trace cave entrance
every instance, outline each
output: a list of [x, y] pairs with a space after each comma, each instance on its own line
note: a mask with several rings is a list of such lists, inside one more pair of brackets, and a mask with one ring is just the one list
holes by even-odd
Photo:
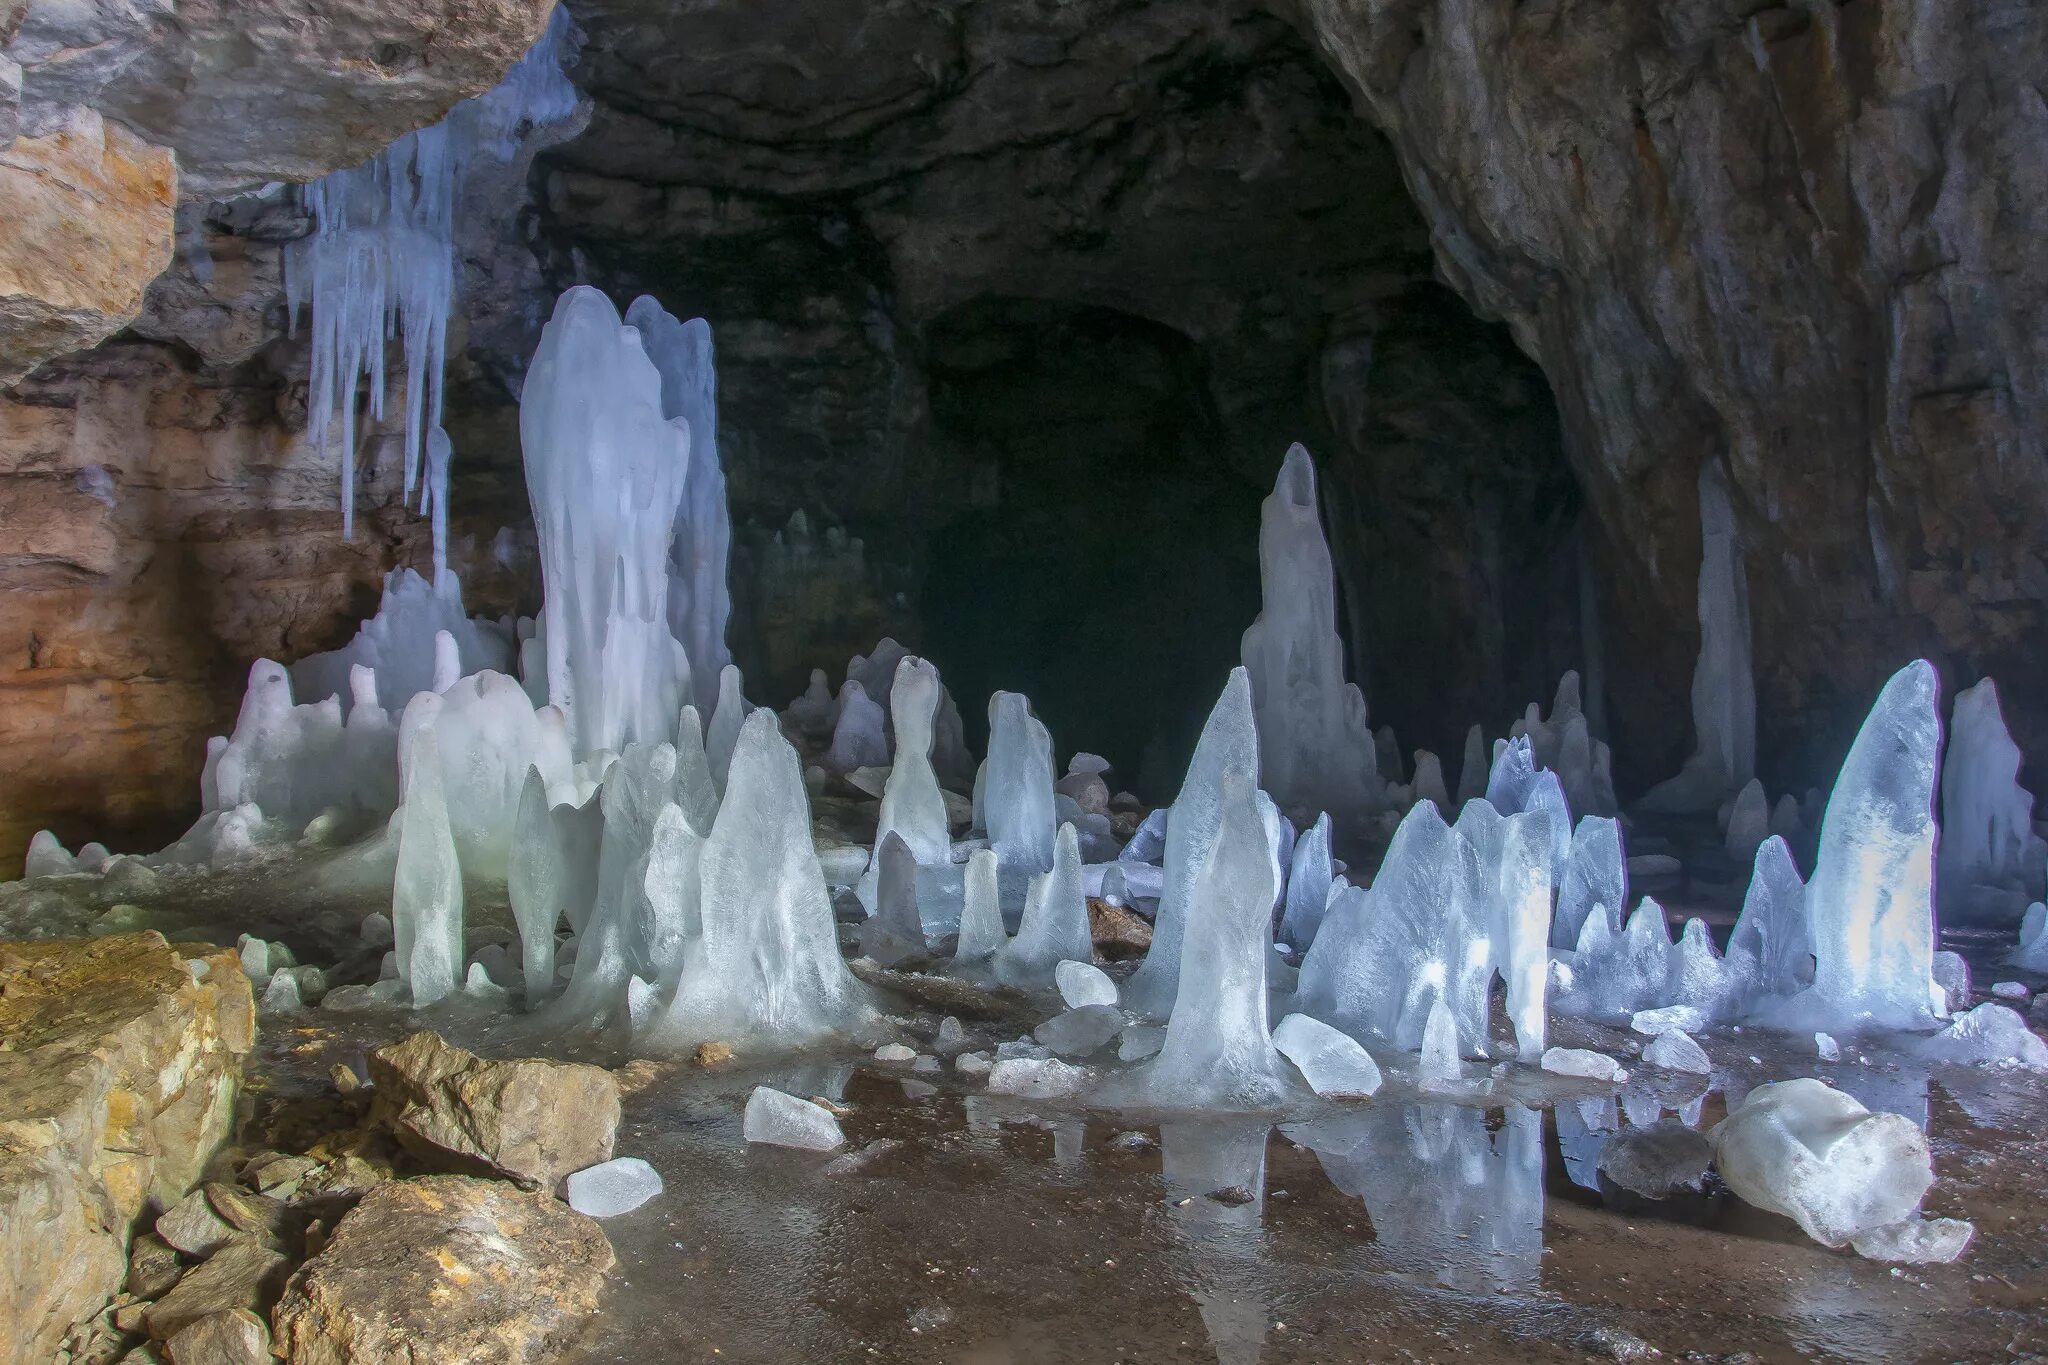
[[930, 542], [921, 593], [927, 649], [961, 699], [971, 747], [985, 744], [986, 716], [977, 701], [998, 689], [1023, 692], [1052, 732], [1059, 761], [1077, 749], [1100, 753], [1113, 763], [1117, 782], [1156, 802], [1171, 799], [1200, 726], [1238, 652], [1241, 633], [1258, 612], [1257, 529], [1263, 489], [1232, 467], [1199, 352], [1187, 336], [1142, 318], [1103, 308], [991, 298], [955, 309], [927, 329], [933, 455], [970, 475], [969, 506], [938, 529]]

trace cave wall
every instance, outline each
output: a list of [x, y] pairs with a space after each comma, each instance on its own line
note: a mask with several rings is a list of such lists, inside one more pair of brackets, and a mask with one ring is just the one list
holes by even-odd
[[1618, 761], [1639, 778], [1670, 770], [1686, 747], [1686, 688], [1698, 636], [1692, 607], [1699, 552], [1696, 479], [1703, 460], [1725, 461], [1743, 533], [1755, 637], [1762, 771], [1774, 787], [1826, 780], [1883, 677], [1919, 653], [1935, 659], [1951, 689], [1989, 671], [2007, 682], [2008, 716], [2030, 753], [2048, 747], [2048, 695], [2019, 684], [2048, 662], [2048, 587], [2037, 528], [2047, 504], [2048, 331], [2039, 321], [2048, 284], [2048, 112], [2038, 80], [2048, 65], [2048, 10], [2023, 0], [1961, 5], [1905, 0], [1669, 0], [1302, 0], [1303, 22], [1396, 150], [1447, 280], [1486, 315], [1504, 318], [1555, 386], [1571, 465], [1590, 507], [1594, 557], [1612, 590], [1613, 716]]

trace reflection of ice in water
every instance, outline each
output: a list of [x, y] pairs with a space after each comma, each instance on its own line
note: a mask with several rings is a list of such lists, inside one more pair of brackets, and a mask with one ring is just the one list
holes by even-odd
[[837, 1101], [844, 1099], [846, 1089], [856, 1070], [852, 1063], [811, 1062], [792, 1067], [763, 1082], [771, 1087], [802, 1098], [823, 1097]]
[[1523, 1292], [1536, 1288], [1542, 1268], [1543, 1150], [1541, 1114], [1515, 1103], [1507, 1104], [1490, 1132], [1488, 1112], [1451, 1104], [1424, 1104], [1382, 1105], [1334, 1118], [1284, 1126], [1289, 1137], [1315, 1151], [1326, 1175], [1336, 1187], [1365, 1201], [1381, 1251], [1400, 1268], [1470, 1292]]
[[1620, 1124], [1616, 1100], [1610, 1095], [1560, 1102], [1554, 1108], [1557, 1137], [1567, 1174], [1573, 1184], [1589, 1190], [1598, 1191], [1597, 1167], [1608, 1138]]
[[1086, 1121], [1078, 1116], [1044, 1117], [1022, 1110], [1014, 1103], [971, 1094], [962, 1098], [968, 1132], [979, 1135], [998, 1136], [1005, 1126], [1030, 1127], [1041, 1129], [1051, 1134], [1053, 1146], [1052, 1162], [1055, 1168], [1070, 1174], [1085, 1168]]
[[[1259, 1242], [1265, 1195], [1265, 1163], [1270, 1124], [1263, 1119], [1193, 1118], [1162, 1124], [1160, 1131], [1163, 1173], [1169, 1209], [1180, 1238], [1190, 1289], [1220, 1365], [1256, 1365], [1261, 1355], [1271, 1314], [1261, 1283]], [[1225, 1200], [1210, 1197], [1218, 1192], [1230, 1192]]]
[[1833, 1077], [1834, 1084], [1843, 1092], [1852, 1096], [1873, 1112], [1889, 1112], [1902, 1115], [1926, 1131], [1929, 1125], [1929, 1069], [1923, 1064], [1902, 1060], [1895, 1066], [1845, 1066], [1837, 1068]]

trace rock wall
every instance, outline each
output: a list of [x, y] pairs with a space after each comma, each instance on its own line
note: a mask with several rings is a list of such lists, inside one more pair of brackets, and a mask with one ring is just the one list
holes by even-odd
[[[1696, 482], [1703, 460], [1725, 461], [1744, 535], [1755, 635], [1765, 777], [1824, 780], [1883, 677], [1917, 653], [1934, 657], [1954, 687], [1986, 671], [2012, 681], [2037, 675], [2048, 658], [2048, 574], [2037, 529], [2048, 506], [2048, 330], [2039, 321], [2048, 287], [2048, 113], [2038, 81], [2048, 62], [2048, 10], [2023, 0], [1961, 5], [1908, 0], [1810, 0], [1767, 6], [1714, 0], [1302, 0], [1306, 26], [1396, 149], [1446, 278], [1483, 312], [1505, 319], [1555, 387], [1572, 467], [1594, 512], [1596, 560], [1612, 589], [1616, 752], [1642, 776], [1672, 770], [1683, 749], [1699, 545]], [[2048, 695], [2017, 688], [2009, 714], [2033, 754], [2048, 748]]]
[[146, 1209], [168, 1207], [190, 1191], [216, 1150], [231, 1137], [243, 1059], [253, 1044], [255, 1018], [250, 986], [233, 951], [169, 944], [156, 933], [0, 945], [0, 1183], [0, 1352], [13, 1361], [49, 1361], [73, 1324], [94, 1314], [123, 1284], [130, 1233]]

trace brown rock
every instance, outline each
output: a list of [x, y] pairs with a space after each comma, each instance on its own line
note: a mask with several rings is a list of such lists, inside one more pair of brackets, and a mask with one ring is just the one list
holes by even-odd
[[610, 1073], [599, 1067], [537, 1059], [491, 1061], [445, 1043], [437, 1034], [423, 1032], [370, 1053], [369, 1068], [375, 1095], [372, 1117], [418, 1157], [455, 1168], [501, 1175], [551, 1192], [568, 1173], [610, 1159], [620, 1114], [618, 1084]]
[[[71, 1325], [93, 1314], [120, 1288], [127, 1270], [127, 1234], [148, 1204], [173, 1205], [187, 1193], [231, 1130], [242, 1059], [253, 1037], [253, 1000], [233, 952], [170, 945], [154, 932], [89, 940], [14, 943], [0, 953], [0, 1187], [0, 1264], [36, 1267], [36, 1273], [0, 1276], [0, 1359], [48, 1360]], [[184, 961], [203, 952], [209, 971], [196, 981]]]
[[23, 137], [0, 149], [0, 202], [8, 205], [4, 231], [0, 231], [0, 389], [48, 358], [90, 346], [139, 314], [145, 288], [171, 259], [178, 176], [171, 154], [85, 109], [64, 126], [37, 137]]
[[157, 1219], [155, 1226], [157, 1236], [174, 1249], [194, 1258], [203, 1259], [236, 1237], [239, 1231], [216, 1211], [202, 1188], [193, 1191]]
[[128, 1269], [125, 1282], [126, 1291], [140, 1299], [151, 1300], [160, 1298], [174, 1286], [185, 1267], [176, 1250], [154, 1233], [144, 1233], [136, 1238], [130, 1249]]
[[604, 1278], [615, 1260], [599, 1225], [544, 1194], [473, 1178], [442, 1176], [391, 1183], [372, 1192], [341, 1222], [327, 1248], [298, 1272], [274, 1314], [277, 1348], [289, 1365], [342, 1365], [346, 1362], [395, 1361], [512, 1365], [541, 1359], [596, 1306]]
[[270, 1360], [270, 1335], [264, 1321], [246, 1309], [237, 1308], [200, 1319], [184, 1327], [166, 1341], [165, 1345], [173, 1365], [267, 1365]]
[[1141, 957], [1149, 949], [1152, 939], [1152, 925], [1127, 907], [1113, 905], [1097, 898], [1090, 898], [1088, 904], [1091, 933], [1097, 953], [1106, 960], [1117, 961]]
[[709, 1068], [719, 1067], [728, 1064], [733, 1059], [734, 1053], [732, 1045], [728, 1042], [717, 1040], [699, 1044], [695, 1051], [695, 1060], [699, 1066]]
[[184, 1328], [214, 1314], [245, 1308], [263, 1316], [276, 1303], [292, 1270], [290, 1259], [254, 1238], [241, 1237], [221, 1247], [203, 1263], [187, 1272], [167, 1295], [150, 1306], [145, 1316], [148, 1332], [156, 1340], [168, 1341]]

